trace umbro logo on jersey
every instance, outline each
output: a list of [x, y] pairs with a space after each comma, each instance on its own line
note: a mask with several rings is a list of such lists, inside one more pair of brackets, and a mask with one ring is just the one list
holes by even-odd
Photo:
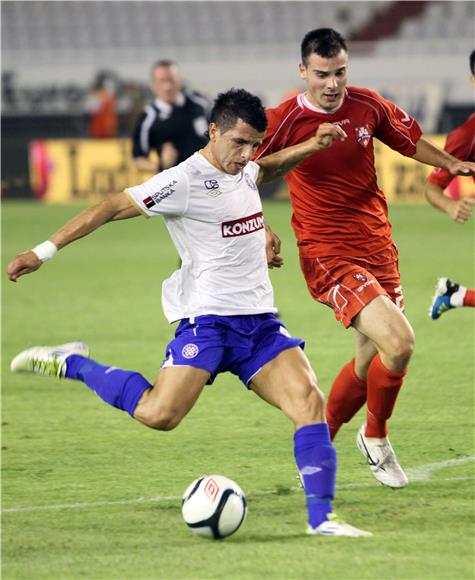
[[364, 146], [366, 148], [370, 141], [372, 136], [370, 132], [369, 127], [368, 125], [363, 125], [365, 126], [355, 128], [357, 142]]
[[148, 197], [143, 200], [144, 205], [149, 209], [174, 193], [175, 189], [172, 188], [178, 181], [174, 180], [165, 186], [157, 192]]
[[261, 212], [236, 220], [222, 223], [222, 237], [234, 237], [249, 234], [264, 228], [264, 220], [262, 212]]

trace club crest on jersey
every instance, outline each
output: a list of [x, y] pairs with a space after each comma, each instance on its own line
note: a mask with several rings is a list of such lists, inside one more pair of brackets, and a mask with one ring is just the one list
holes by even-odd
[[254, 190], [257, 190], [257, 187], [255, 183], [247, 173], [245, 173], [244, 176], [246, 182], [249, 187]]
[[187, 359], [191, 359], [196, 357], [199, 353], [199, 349], [197, 345], [192, 343], [188, 343], [183, 347], [182, 352], [182, 356]]
[[359, 281], [364, 282], [367, 280], [366, 276], [360, 273], [355, 273], [354, 276], [355, 279]]
[[165, 186], [157, 192], [148, 197], [143, 200], [144, 205], [149, 209], [174, 193], [175, 189], [172, 188], [178, 181], [174, 180]]
[[369, 143], [372, 136], [369, 130], [369, 126], [367, 125], [363, 125], [365, 126], [355, 128], [357, 142], [366, 147]]
[[255, 232], [264, 228], [264, 220], [262, 212], [261, 212], [232, 221], [222, 223], [222, 237], [233, 237], [245, 235]]

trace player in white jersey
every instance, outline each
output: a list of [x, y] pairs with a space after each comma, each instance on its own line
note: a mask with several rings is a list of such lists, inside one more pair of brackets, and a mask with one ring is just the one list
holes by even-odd
[[229, 315], [245, 315], [275, 312], [272, 287], [268, 277], [265, 250], [265, 230], [261, 203], [256, 184], [260, 166], [251, 161], [235, 175], [218, 171], [199, 151], [174, 168], [156, 175], [142, 185], [128, 189], [127, 193], [140, 212], [150, 217], [162, 215], [182, 261], [182, 267], [163, 283], [162, 301], [165, 314], [169, 322], [206, 314]]
[[267, 124], [264, 108], [258, 98], [240, 89], [221, 94], [215, 102], [209, 127], [209, 142], [206, 147], [176, 167], [161, 173], [143, 184], [112, 196], [69, 221], [46, 241], [30, 251], [16, 256], [7, 268], [12, 281], [37, 269], [59, 249], [110, 221], [138, 216], [162, 215], [182, 259], [182, 267], [163, 284], [163, 306], [169, 321], [180, 321], [174, 338], [167, 347], [166, 358], [153, 386], [139, 373], [100, 364], [88, 357], [89, 349], [82, 343], [70, 343], [56, 347], [32, 347], [13, 358], [10, 369], [82, 381], [107, 403], [125, 411], [148, 427], [160, 430], [172, 430], [192, 408], [206, 384], [212, 382], [218, 373], [228, 371], [239, 376], [246, 386], [270, 404], [281, 409], [295, 426], [295, 457], [305, 488], [310, 533], [337, 536], [362, 536], [370, 534], [335, 519], [332, 509], [336, 474], [336, 455], [325, 420], [323, 396], [317, 386], [315, 374], [303, 352], [303, 340], [291, 337], [282, 322], [275, 317], [272, 288], [268, 277], [267, 264], [280, 266], [279, 243], [274, 237], [268, 245], [266, 258], [265, 229], [257, 186], [284, 174], [303, 159], [332, 144], [335, 139], [343, 139], [347, 136], [339, 126], [322, 124], [312, 139], [253, 163], [250, 159], [262, 141]]

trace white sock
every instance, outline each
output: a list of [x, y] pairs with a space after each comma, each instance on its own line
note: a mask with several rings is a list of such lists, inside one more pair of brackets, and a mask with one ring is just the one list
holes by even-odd
[[451, 306], [456, 307], [462, 307], [466, 293], [467, 290], [466, 287], [460, 286], [459, 289], [450, 296], [450, 302]]

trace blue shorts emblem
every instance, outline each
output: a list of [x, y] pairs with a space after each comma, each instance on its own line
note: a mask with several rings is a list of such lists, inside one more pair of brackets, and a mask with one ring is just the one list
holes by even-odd
[[176, 366], [191, 366], [207, 370], [211, 374], [209, 382], [213, 382], [217, 374], [228, 371], [238, 376], [246, 386], [265, 364], [277, 357], [283, 351], [297, 346], [304, 348], [304, 340], [291, 336], [283, 323], [272, 312], [258, 315], [228, 316], [207, 315], [196, 317], [192, 323], [189, 319], [182, 320], [176, 330], [175, 337], [167, 346], [166, 357], [161, 368]]

